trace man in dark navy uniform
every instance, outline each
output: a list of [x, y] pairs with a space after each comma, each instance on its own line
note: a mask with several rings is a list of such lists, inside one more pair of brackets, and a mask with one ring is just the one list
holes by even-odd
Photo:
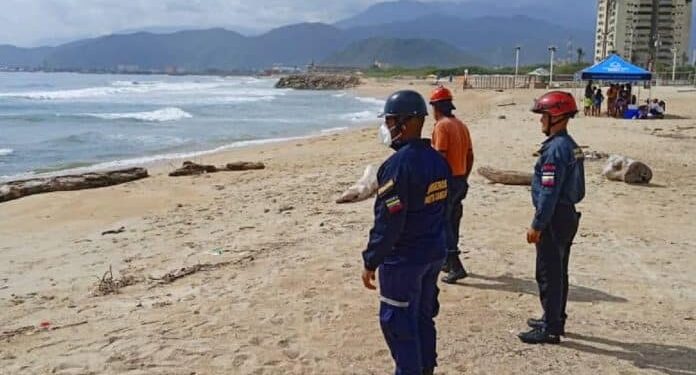
[[385, 122], [380, 129], [381, 141], [397, 151], [378, 170], [379, 189], [374, 208], [375, 222], [370, 234], [367, 249], [363, 252], [364, 270], [362, 277], [365, 287], [374, 290], [375, 270], [379, 269], [380, 301], [380, 325], [396, 365], [396, 374], [432, 374], [436, 365], [436, 332], [434, 320], [439, 311], [437, 277], [446, 256], [445, 227], [445, 212], [450, 171], [445, 158], [432, 148], [429, 140], [420, 138], [427, 110], [424, 99], [416, 92], [407, 90], [394, 93], [386, 101], [384, 111]]
[[536, 278], [539, 288], [540, 298], [544, 313], [542, 319], [529, 319], [527, 323], [533, 329], [518, 336], [523, 342], [532, 344], [543, 343], [555, 344], [560, 342], [560, 336], [565, 334], [566, 308], [568, 293], [568, 266], [571, 246], [579, 224], [580, 215], [574, 206], [583, 199], [585, 194], [584, 167], [584, 153], [567, 132], [568, 122], [578, 112], [575, 100], [569, 92], [551, 91], [535, 101], [532, 111], [541, 115], [542, 130], [548, 137], [542, 146], [532, 182], [532, 197], [535, 213], [531, 227], [527, 234], [527, 242], [536, 244], [537, 255], [536, 266]]

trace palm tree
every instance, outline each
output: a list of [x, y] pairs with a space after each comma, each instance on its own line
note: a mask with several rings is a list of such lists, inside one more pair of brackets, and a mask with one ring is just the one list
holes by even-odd
[[582, 63], [583, 58], [585, 54], [584, 50], [582, 48], [578, 48], [576, 51], [577, 55], [577, 63], [580, 64]]

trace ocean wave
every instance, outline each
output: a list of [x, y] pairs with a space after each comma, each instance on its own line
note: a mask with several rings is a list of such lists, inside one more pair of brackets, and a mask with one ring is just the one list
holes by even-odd
[[0, 97], [16, 98], [34, 100], [64, 100], [96, 98], [128, 94], [141, 94], [155, 92], [194, 92], [215, 89], [226, 86], [218, 82], [205, 83], [199, 82], [181, 82], [175, 83], [171, 82], [149, 81], [142, 82], [138, 81], [113, 81], [110, 86], [92, 87], [88, 88], [47, 91], [9, 92], [1, 92]]
[[351, 113], [342, 115], [339, 117], [343, 120], [347, 120], [353, 122], [364, 122], [376, 119], [378, 114], [373, 111], [361, 111], [359, 112]]
[[334, 128], [324, 129], [319, 132], [322, 134], [329, 134], [341, 132], [345, 131], [349, 129], [348, 127], [336, 127]]
[[361, 102], [368, 104], [372, 104], [380, 106], [383, 106], [385, 102], [385, 101], [380, 99], [369, 97], [356, 97], [355, 99]]
[[299, 140], [311, 138], [312, 135], [303, 136], [250, 140], [238, 141], [212, 149], [208, 150], [189, 152], [161, 154], [99, 163], [84, 167], [65, 169], [48, 173], [39, 173], [32, 171], [14, 175], [0, 175], [0, 182], [4, 182], [27, 178], [44, 177], [49, 177], [61, 175], [75, 174], [116, 169], [138, 165], [143, 166], [165, 161], [187, 159], [218, 153], [227, 150], [237, 148]]
[[5, 156], [13, 155], [14, 151], [13, 149], [5, 148], [0, 148], [0, 157]]
[[338, 98], [345, 97], [347, 94], [344, 92], [340, 92], [342, 93], [333, 94], [332, 97]]
[[87, 113], [83, 115], [108, 120], [125, 119], [129, 119], [147, 122], [158, 122], [175, 121], [194, 117], [191, 114], [179, 108], [173, 107], [169, 107], [147, 112], [116, 113]]

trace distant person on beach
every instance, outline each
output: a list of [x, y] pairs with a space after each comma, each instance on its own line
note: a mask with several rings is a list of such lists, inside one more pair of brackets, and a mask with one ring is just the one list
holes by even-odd
[[453, 98], [452, 93], [446, 87], [438, 87], [431, 94], [430, 101], [436, 122], [432, 135], [432, 146], [445, 157], [450, 167], [453, 176], [449, 186], [446, 215], [448, 221], [447, 226], [447, 247], [448, 255], [442, 270], [448, 274], [442, 278], [443, 282], [450, 284], [467, 277], [467, 273], [459, 257], [460, 252], [458, 246], [460, 226], [463, 213], [462, 201], [466, 198], [469, 186], [468, 179], [473, 166], [474, 156], [471, 137], [467, 126], [451, 112], [456, 109], [452, 102]]
[[375, 220], [366, 249], [363, 253], [364, 269], [361, 280], [367, 289], [374, 290], [375, 271], [379, 268], [380, 304], [380, 323], [382, 331], [396, 365], [396, 374], [423, 374], [432, 375], [436, 366], [436, 332], [434, 320], [439, 311], [437, 279], [446, 255], [445, 229], [448, 186], [451, 174], [445, 159], [432, 148], [429, 140], [420, 138], [427, 111], [427, 106], [422, 96], [415, 91], [406, 90], [393, 93], [386, 101], [383, 114], [385, 121], [379, 130], [383, 144], [397, 151], [380, 166], [377, 176], [379, 187], [374, 208]]
[[607, 108], [608, 116], [613, 117], [617, 116], [616, 115], [616, 101], [618, 97], [619, 92], [618, 91], [618, 86], [615, 84], [611, 84], [610, 87], [607, 92]]
[[532, 344], [546, 343], [555, 344], [560, 343], [560, 336], [565, 335], [566, 309], [568, 294], [568, 270], [570, 250], [578, 228], [580, 216], [574, 206], [584, 198], [585, 192], [584, 169], [584, 152], [567, 132], [568, 122], [578, 113], [575, 100], [570, 93], [559, 91], [551, 91], [535, 101], [532, 111], [541, 115], [542, 132], [548, 137], [542, 145], [532, 181], [532, 199], [535, 211], [531, 226], [527, 233], [527, 242], [536, 246], [536, 279], [538, 283], [541, 303], [544, 313], [540, 319], [529, 319], [527, 323], [532, 330], [518, 335], [522, 342]]
[[595, 116], [600, 117], [601, 115], [601, 110], [604, 97], [602, 93], [602, 90], [598, 88], [595, 93], [593, 101], [593, 112]]

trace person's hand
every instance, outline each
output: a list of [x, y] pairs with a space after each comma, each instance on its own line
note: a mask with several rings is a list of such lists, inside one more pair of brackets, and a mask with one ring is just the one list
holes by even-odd
[[536, 230], [532, 228], [529, 228], [527, 232], [527, 242], [530, 244], [535, 244], [539, 243], [541, 236], [541, 231]]
[[375, 271], [371, 271], [366, 269], [365, 268], [362, 274], [362, 280], [365, 287], [366, 288], [370, 290], [376, 290], [376, 286], [372, 283], [375, 279]]

